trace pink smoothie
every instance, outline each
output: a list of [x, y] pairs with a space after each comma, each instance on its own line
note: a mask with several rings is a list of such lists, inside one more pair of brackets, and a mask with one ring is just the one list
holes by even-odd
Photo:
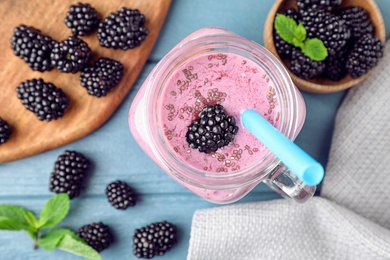
[[[242, 126], [240, 119], [240, 113], [246, 109], [255, 109], [277, 128], [279, 124], [280, 106], [276, 96], [273, 82], [259, 65], [244, 57], [233, 53], [207, 53], [186, 61], [176, 72], [172, 74], [164, 91], [161, 111], [164, 137], [173, 153], [184, 162], [197, 170], [208, 173], [231, 173], [251, 166], [259, 161], [265, 154], [267, 150], [257, 139]], [[186, 140], [186, 134], [188, 127], [204, 107], [218, 103], [223, 105], [226, 113], [236, 118], [239, 129], [233, 142], [214, 153], [205, 154], [190, 148]]]

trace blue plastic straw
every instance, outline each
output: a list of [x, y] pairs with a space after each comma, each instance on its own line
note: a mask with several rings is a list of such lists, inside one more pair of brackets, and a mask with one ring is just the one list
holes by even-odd
[[244, 126], [250, 132], [260, 141], [293, 173], [304, 183], [310, 186], [314, 186], [320, 183], [324, 176], [324, 169], [320, 163], [315, 160], [292, 141], [285, 136], [257, 112], [253, 110], [245, 110], [241, 115], [241, 119]]

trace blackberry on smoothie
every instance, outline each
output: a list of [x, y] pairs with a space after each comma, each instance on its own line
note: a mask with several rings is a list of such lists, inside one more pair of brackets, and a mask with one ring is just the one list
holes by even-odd
[[252, 61], [240, 55], [232, 53], [209, 53], [192, 58], [183, 63], [169, 79], [163, 95], [161, 121], [165, 138], [168, 145], [178, 157], [192, 167], [204, 172], [215, 173], [233, 172], [251, 166], [264, 156], [267, 150], [253, 135], [243, 129], [240, 120], [240, 113], [246, 109], [255, 109], [277, 128], [280, 111], [277, 98], [275, 94], [273, 82], [265, 71]]

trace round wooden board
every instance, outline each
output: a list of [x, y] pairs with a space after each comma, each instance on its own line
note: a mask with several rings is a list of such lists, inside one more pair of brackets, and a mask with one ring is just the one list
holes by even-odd
[[[116, 12], [122, 7], [139, 10], [146, 16], [146, 23], [149, 33], [144, 42], [138, 47], [127, 51], [104, 48], [100, 46], [95, 33], [81, 38], [87, 42], [93, 53], [92, 61], [102, 57], [111, 58], [121, 62], [124, 66], [124, 75], [119, 85], [110, 91], [107, 96], [100, 98], [89, 95], [79, 82], [79, 73], [75, 74], [63, 73], [55, 69], [43, 73], [34, 71], [21, 59], [13, 54], [10, 43], [14, 28], [21, 24], [34, 27], [55, 40], [60, 41], [71, 35], [71, 31], [63, 22], [70, 5], [80, 2], [76, 0], [65, 1], [53, 0], [0, 0], [0, 7], [0, 90], [0, 116], [8, 122], [13, 132], [9, 141], [0, 146], [0, 163], [11, 161], [29, 156], [67, 144], [83, 137], [94, 131], [109, 118], [127, 94], [140, 72], [157, 38], [169, 8], [171, 0], [150, 1], [142, 0], [118, 0], [114, 1], [100, 0], [95, 0], [89, 3], [98, 11], [102, 20], [112, 12]], [[23, 81], [35, 78], [42, 78], [45, 82], [50, 82], [63, 90], [69, 99], [69, 105], [63, 118], [49, 122], [39, 121], [33, 113], [26, 110], [17, 96], [15, 89]]]

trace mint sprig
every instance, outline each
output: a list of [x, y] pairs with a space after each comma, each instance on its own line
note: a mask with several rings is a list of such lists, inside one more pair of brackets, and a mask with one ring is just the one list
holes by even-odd
[[278, 13], [275, 18], [274, 27], [277, 32], [282, 39], [288, 43], [296, 47], [300, 48], [303, 53], [311, 59], [315, 61], [321, 61], [325, 59], [328, 55], [327, 49], [324, 44], [320, 39], [316, 38], [307, 38], [307, 32], [305, 28], [302, 23], [298, 23], [293, 19], [282, 14]]
[[39, 219], [32, 212], [20, 207], [12, 205], [0, 205], [0, 230], [18, 231], [23, 230], [27, 232], [34, 240], [34, 248], [40, 247], [45, 250], [50, 251], [56, 248], [89, 259], [101, 259], [99, 253], [87, 244], [73, 232], [69, 229], [61, 228], [53, 229], [42, 235], [40, 234], [42, 230], [50, 229], [58, 225], [67, 215], [70, 207], [70, 200], [68, 194], [57, 194], [47, 201], [42, 210]]

